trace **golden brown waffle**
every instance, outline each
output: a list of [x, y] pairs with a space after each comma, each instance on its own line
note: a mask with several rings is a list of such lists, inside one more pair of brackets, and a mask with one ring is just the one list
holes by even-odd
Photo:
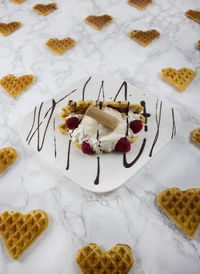
[[192, 69], [186, 68], [182, 68], [178, 70], [177, 70], [173, 68], [165, 68], [167, 69], [162, 69], [161, 74], [162, 77], [167, 81], [173, 85], [180, 91], [184, 91], [186, 88], [192, 81], [195, 78], [196, 74]]
[[107, 25], [112, 22], [113, 18], [109, 15], [105, 15], [99, 16], [91, 15], [89, 16], [85, 19], [86, 20], [84, 21], [93, 27], [98, 30], [100, 30]]
[[0, 80], [0, 84], [12, 98], [14, 98], [16, 97], [30, 86], [34, 81], [34, 76], [30, 74], [21, 76], [22, 77], [17, 77], [12, 74], [10, 74], [4, 77]]
[[19, 4], [25, 1], [26, 0], [11, 0], [13, 3], [18, 4]]
[[200, 39], [197, 44], [197, 48], [200, 49]]
[[5, 247], [9, 253], [14, 259], [18, 259], [25, 250], [25, 249], [29, 247], [46, 228], [48, 225], [48, 215], [42, 210], [37, 210], [31, 211], [25, 215], [21, 214], [20, 212], [12, 211], [6, 211], [0, 215], [0, 234], [3, 239]]
[[186, 11], [186, 16], [195, 21], [199, 23], [200, 23], [200, 11], [194, 10], [190, 10]]
[[86, 274], [92, 273], [93, 274], [125, 274], [129, 272], [134, 263], [134, 259], [133, 257], [131, 248], [127, 245], [122, 244], [118, 244], [114, 246], [108, 251], [104, 253], [98, 245], [94, 243], [90, 243], [89, 245], [83, 247], [77, 252], [76, 259], [77, 264], [79, 265], [83, 273]]
[[42, 4], [36, 4], [33, 8], [36, 12], [44, 16], [45, 16], [52, 12], [56, 9], [57, 9], [57, 4], [55, 3], [51, 3], [46, 5]]
[[69, 37], [61, 40], [56, 39], [58, 38], [52, 38], [48, 40], [46, 44], [48, 48], [54, 52], [54, 53], [58, 55], [62, 55], [62, 54], [73, 46], [75, 45], [75, 40], [73, 40], [73, 39]]
[[4, 171], [11, 165], [14, 163], [18, 156], [18, 155], [15, 149], [11, 147], [7, 147], [0, 149], [0, 174]]
[[157, 203], [164, 211], [168, 215], [173, 219], [176, 223], [189, 237], [193, 238], [196, 231], [200, 222], [200, 188], [192, 188], [185, 190], [187, 191], [182, 191], [177, 188], [169, 188], [162, 192], [157, 196]]
[[154, 40], [160, 36], [160, 33], [156, 30], [150, 30], [143, 32], [145, 31], [139, 30], [132, 30], [129, 35], [131, 39], [133, 39], [143, 46], [146, 47], [148, 45]]
[[152, 0], [128, 0], [128, 4], [129, 4], [141, 10], [142, 10], [144, 9], [152, 3]]
[[191, 137], [194, 142], [198, 145], [200, 146], [200, 128], [198, 128], [194, 130], [193, 129]]
[[22, 23], [14, 21], [7, 24], [5, 23], [1, 23], [0, 21], [0, 33], [1, 35], [6, 36], [11, 33], [13, 32], [19, 28], [20, 28], [21, 24]]

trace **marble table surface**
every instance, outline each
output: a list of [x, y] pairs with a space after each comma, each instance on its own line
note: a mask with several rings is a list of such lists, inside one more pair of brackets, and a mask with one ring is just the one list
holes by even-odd
[[[190, 132], [200, 126], [200, 52], [196, 48], [196, 44], [200, 37], [200, 25], [183, 15], [187, 9], [200, 9], [199, 0], [155, 0], [144, 12], [126, 4], [126, 0], [79, 0], [67, 1], [57, 0], [58, 9], [45, 17], [36, 14], [32, 9], [36, 1], [28, 0], [16, 6], [10, 0], [0, 0], [0, 22], [21, 21], [23, 27], [6, 37], [0, 37], [0, 78], [10, 73], [17, 75], [32, 73], [36, 79], [36, 83], [16, 99], [10, 98], [0, 87], [0, 147], [11, 146], [15, 147], [20, 155], [18, 161], [0, 177], [0, 211], [17, 210], [25, 213], [30, 210], [39, 208], [45, 210], [50, 218], [50, 225], [40, 238], [28, 249], [18, 261], [11, 259], [0, 242], [0, 274], [64, 274], [81, 273], [75, 261], [76, 252], [83, 245], [94, 242], [106, 250], [118, 243], [126, 243], [132, 247], [135, 260], [135, 264], [129, 273], [142, 274], [200, 274], [200, 231], [197, 232], [195, 239], [190, 240], [174, 226], [172, 222], [159, 211], [155, 203], [155, 197], [161, 191], [170, 187], [178, 187], [183, 190], [192, 187], [199, 187], [200, 167], [200, 149], [190, 142]], [[174, 139], [143, 168], [122, 187], [112, 193], [97, 195], [81, 189], [47, 164], [41, 162], [37, 154], [24, 147], [19, 136], [17, 128], [21, 120], [34, 106], [64, 90], [73, 82], [96, 73], [106, 74], [117, 76], [150, 94], [168, 102], [180, 112], [183, 122], [180, 130]], [[160, 78], [160, 70], [166, 67], [189, 67], [197, 72], [197, 76], [184, 93], [180, 93]], [[75, 47], [60, 57], [54, 55], [44, 44], [48, 39], [54, 37], [61, 39], [68, 36], [73, 37], [77, 42]], [[133, 29], [141, 29], [146, 30], [155, 28], [161, 33], [160, 38], [145, 48], [128, 38], [128, 32]], [[91, 14], [101, 15], [107, 13], [112, 15], [115, 21], [99, 32], [84, 23], [84, 18]], [[42, 0], [43, 4], [48, 0]]]

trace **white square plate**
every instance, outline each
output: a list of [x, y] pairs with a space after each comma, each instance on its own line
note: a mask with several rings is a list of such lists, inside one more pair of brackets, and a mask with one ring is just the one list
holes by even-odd
[[[61, 171], [64, 175], [80, 186], [93, 192], [99, 193], [103, 193], [111, 191], [121, 186], [158, 152], [164, 145], [174, 137], [180, 125], [181, 121], [179, 114], [167, 104], [152, 96], [148, 95], [122, 80], [107, 76], [97, 75], [80, 81], [73, 85], [66, 91], [61, 93], [53, 99], [43, 102], [38, 106], [22, 120], [19, 130], [24, 142]], [[62, 123], [60, 116], [61, 109], [70, 100], [78, 101], [83, 99], [100, 100], [110, 101], [114, 100], [119, 101], [127, 100], [133, 103], [145, 105], [145, 110], [142, 115], [147, 116], [145, 128], [139, 134], [139, 139], [132, 145], [131, 151], [126, 154], [128, 164], [133, 162], [130, 167], [125, 167], [123, 163], [124, 158], [123, 154], [114, 152], [100, 155], [89, 155], [83, 154], [81, 150], [72, 145], [70, 147], [68, 137], [62, 134], [58, 131], [57, 126]], [[96, 180], [99, 172], [99, 181]]]

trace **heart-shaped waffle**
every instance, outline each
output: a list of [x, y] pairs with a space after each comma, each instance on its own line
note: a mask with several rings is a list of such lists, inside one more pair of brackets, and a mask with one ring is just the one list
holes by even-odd
[[109, 15], [103, 15], [99, 16], [92, 15], [88, 16], [85, 20], [85, 22], [92, 26], [93, 27], [98, 30], [100, 30], [107, 25], [112, 22], [113, 18]]
[[61, 40], [56, 39], [58, 38], [53, 38], [49, 39], [46, 43], [47, 47], [51, 50], [57, 55], [61, 55], [66, 51], [75, 45], [75, 40], [71, 39], [73, 38], [68, 37]]
[[102, 274], [100, 273], [109, 274], [116, 274], [114, 273], [122, 274], [126, 274], [130, 270], [134, 263], [134, 259], [133, 257], [131, 248], [127, 245], [122, 244], [118, 244], [113, 247], [108, 251], [104, 253], [98, 245], [94, 243], [88, 245], [81, 248], [78, 252], [76, 256], [76, 262], [80, 267], [83, 273], [88, 274], [88, 273], [97, 274]]
[[177, 188], [169, 188], [162, 192], [157, 196], [157, 203], [164, 211], [168, 215], [173, 219], [176, 223], [189, 237], [193, 238], [196, 231], [200, 222], [200, 188], [192, 188], [185, 190], [187, 191], [182, 191]]
[[173, 85], [180, 91], [184, 91], [186, 88], [195, 77], [196, 75], [196, 71], [195, 73], [192, 69], [186, 68], [182, 68], [178, 70], [177, 70], [173, 68], [165, 68], [167, 69], [162, 69], [161, 74], [162, 77], [167, 81]]
[[145, 31], [139, 30], [132, 30], [129, 35], [131, 39], [133, 39], [143, 46], [146, 47], [148, 45], [154, 40], [160, 36], [160, 33], [156, 30], [150, 30], [143, 32]]
[[4, 77], [0, 80], [0, 84], [12, 98], [14, 98], [16, 97], [31, 85], [34, 81], [34, 76], [30, 74], [31, 75], [24, 75], [20, 77], [16, 77], [15, 75], [11, 74], [8, 75]]
[[128, 0], [128, 4], [129, 4], [141, 10], [142, 10], [144, 9], [152, 3], [152, 0]]
[[36, 4], [33, 8], [36, 12], [44, 16], [45, 16], [52, 12], [56, 9], [57, 9], [57, 4], [55, 3], [51, 3], [46, 5], [42, 4]]
[[19, 4], [25, 1], [26, 0], [11, 0], [13, 3], [18, 4]]
[[20, 212], [12, 211], [6, 211], [0, 215], [0, 234], [3, 239], [5, 247], [9, 253], [14, 259], [18, 259], [18, 258], [24, 251], [27, 248], [31, 245], [34, 240], [36, 240], [39, 235], [45, 230], [48, 225], [48, 215], [42, 210], [37, 210], [31, 211], [25, 215], [21, 214]]
[[200, 11], [194, 10], [190, 10], [186, 11], [186, 16], [195, 21], [199, 23], [200, 23]]
[[197, 48], [200, 49], [200, 39], [197, 43]]
[[198, 128], [194, 130], [193, 129], [191, 137], [194, 142], [198, 145], [200, 146], [200, 128]]
[[7, 23], [1, 23], [0, 21], [0, 33], [1, 35], [6, 36], [11, 33], [18, 29], [21, 25], [21, 23], [19, 22], [14, 21], [9, 23], [5, 24]]
[[0, 174], [7, 169], [10, 165], [14, 163], [18, 156], [18, 155], [15, 149], [11, 147], [7, 147], [0, 149]]

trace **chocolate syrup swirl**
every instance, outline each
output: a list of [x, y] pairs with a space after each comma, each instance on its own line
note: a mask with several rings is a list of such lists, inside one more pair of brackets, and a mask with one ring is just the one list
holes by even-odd
[[84, 85], [82, 93], [82, 101], [86, 100], [85, 99], [85, 92], [87, 85], [91, 79], [92, 77], [91, 75]]
[[143, 113], [142, 114], [145, 118], [145, 128], [144, 129], [146, 133], [148, 130], [147, 121], [148, 123], [147, 118], [148, 118], [152, 115], [151, 114], [146, 112], [146, 105], [145, 101], [141, 101], [140, 103], [143, 107]]
[[[36, 111], [34, 111], [34, 113], [35, 119], [33, 116], [33, 123], [31, 128], [30, 133], [27, 137], [26, 140], [30, 146], [30, 144], [32, 139], [35, 135], [37, 132], [37, 150], [40, 151], [41, 151], [44, 145], [47, 131], [53, 114], [55, 110], [56, 105], [62, 101], [76, 91], [76, 89], [75, 89], [69, 93], [57, 101], [57, 103], [53, 98], [51, 107], [47, 110], [44, 116], [42, 121], [40, 121], [42, 108], [43, 108], [43, 104], [44, 102], [41, 103], [39, 109], [37, 119], [37, 126], [33, 133], [32, 132], [32, 131], [34, 127], [36, 115]], [[42, 141], [40, 145], [40, 128], [42, 124], [46, 119], [49, 113], [50, 113], [49, 117], [47, 121], [45, 129], [42, 137]], [[33, 134], [30, 136], [31, 132]]]
[[138, 154], [135, 159], [131, 162], [129, 163], [127, 162], [126, 153], [123, 154], [123, 164], [125, 168], [129, 168], [133, 166], [138, 160], [142, 154], [144, 150], [146, 144], [146, 140], [144, 137], [142, 145]]
[[31, 128], [27, 136], [26, 141], [27, 142], [32, 131], [34, 127], [35, 123], [36, 113], [37, 107], [34, 108], [33, 120]]
[[67, 159], [67, 163], [66, 170], [69, 170], [70, 161], [70, 157], [71, 145], [71, 140], [69, 140], [68, 144], [68, 148]]
[[158, 101], [157, 99], [156, 106], [156, 117], [157, 131], [152, 145], [149, 155], [149, 157], [152, 157], [153, 150], [157, 141], [159, 136], [160, 124], [161, 120], [162, 106], [162, 102], [161, 100], [160, 105], [159, 114], [158, 111]]
[[173, 139], [175, 137], [176, 133], [176, 125], [175, 120], [174, 109], [173, 108], [171, 109], [172, 113], [172, 119], [173, 123], [172, 132], [171, 139]]
[[99, 91], [99, 92], [98, 96], [97, 101], [99, 101], [101, 93], [102, 93], [103, 99], [104, 102], [105, 100], [104, 87], [104, 82], [103, 80]]
[[100, 170], [100, 159], [101, 158], [97, 157], [97, 174], [96, 178], [94, 182], [95, 185], [98, 185], [99, 184]]
[[97, 131], [97, 137], [96, 137], [98, 142], [98, 146], [101, 153], [102, 152], [101, 145], [101, 141], [99, 139], [99, 128]]
[[127, 94], [128, 92], [127, 83], [125, 80], [120, 87], [117, 93], [116, 94], [115, 98], [114, 96], [114, 100], [115, 102], [119, 94], [123, 87], [124, 89], [124, 97], [126, 102], [127, 100]]
[[54, 117], [53, 123], [54, 137], [54, 155], [56, 159], [57, 154], [56, 143], [56, 138], [55, 127], [56, 129], [55, 124], [55, 119]]

